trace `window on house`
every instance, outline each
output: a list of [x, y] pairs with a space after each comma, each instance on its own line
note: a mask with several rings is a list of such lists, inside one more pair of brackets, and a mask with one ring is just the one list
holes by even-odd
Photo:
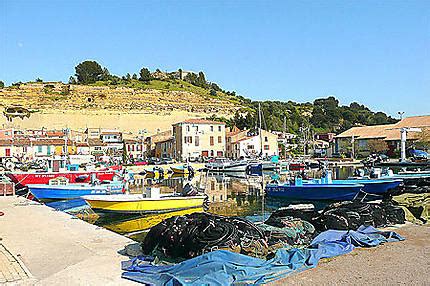
[[40, 153], [42, 152], [42, 146], [38, 146], [38, 150], [37, 148], [39, 154]]
[[199, 146], [199, 137], [197, 136], [195, 136], [195, 146]]
[[265, 140], [265, 142], [268, 142], [268, 137], [266, 135]]
[[264, 145], [264, 150], [269, 150], [269, 145]]
[[189, 132], [190, 130], [190, 126], [186, 126], [186, 131]]
[[210, 156], [213, 157], [214, 157], [214, 151], [212, 149], [210, 152]]
[[218, 136], [218, 143], [222, 143], [222, 137], [220, 136]]
[[214, 144], [214, 137], [212, 136], [210, 136], [210, 146], [213, 146]]
[[221, 132], [222, 128], [221, 126], [218, 126], [218, 131]]
[[252, 145], [247, 145], [247, 149], [254, 149], [254, 146]]
[[210, 126], [210, 131], [213, 132], [214, 130], [213, 126]]
[[198, 126], [195, 126], [195, 131], [198, 132]]

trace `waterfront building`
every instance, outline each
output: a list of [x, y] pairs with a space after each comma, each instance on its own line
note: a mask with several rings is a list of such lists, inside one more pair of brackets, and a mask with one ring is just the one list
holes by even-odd
[[170, 138], [162, 141], [156, 142], [155, 147], [155, 157], [160, 158], [173, 158], [174, 156], [174, 144], [175, 142], [173, 137]]
[[386, 150], [387, 155], [393, 155], [398, 153], [400, 148], [401, 134], [401, 128], [420, 128], [423, 132], [408, 132], [407, 137], [407, 141], [409, 145], [419, 140], [423, 133], [430, 132], [430, 115], [423, 116], [419, 116], [407, 117], [394, 124], [353, 127], [339, 134], [335, 138], [335, 148], [337, 153], [344, 153], [351, 152], [352, 146], [354, 146], [355, 155], [366, 156], [371, 153], [370, 142], [384, 142], [386, 145]]
[[152, 135], [145, 138], [145, 148], [146, 152], [145, 152], [147, 157], [155, 157], [156, 155], [156, 144], [160, 142], [163, 142], [172, 138], [172, 130], [167, 130], [163, 131], [159, 131], [155, 134]]
[[[227, 157], [234, 159], [249, 157], [257, 157], [261, 155], [264, 157], [268, 157], [279, 154], [278, 141], [278, 135], [270, 132], [263, 129], [258, 129], [255, 133], [249, 130], [245, 130], [241, 131], [236, 128], [232, 128], [234, 129], [226, 135], [227, 139]], [[260, 137], [259, 132], [262, 132]]]
[[185, 161], [188, 160], [197, 160], [201, 158], [208, 158], [221, 157], [225, 156], [226, 144], [226, 134], [225, 123], [210, 120], [200, 119], [189, 119], [173, 125], [174, 149], [174, 159]]
[[134, 139], [135, 138], [131, 138], [129, 139], [123, 139], [124, 146], [122, 147], [124, 148], [128, 158], [132, 159], [141, 158], [144, 156], [144, 145], [142, 140]]

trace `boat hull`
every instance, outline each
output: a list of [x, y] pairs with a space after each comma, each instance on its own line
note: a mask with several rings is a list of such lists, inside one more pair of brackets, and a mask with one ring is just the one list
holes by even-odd
[[44, 172], [36, 173], [24, 172], [8, 173], [7, 176], [12, 179], [14, 183], [21, 187], [24, 187], [30, 184], [48, 184], [50, 180], [59, 177], [64, 177], [68, 179], [70, 183], [86, 183], [90, 182], [92, 174], [95, 174], [96, 178], [102, 181], [111, 181], [117, 172], [110, 170], [108, 171], [90, 171], [82, 172], [78, 171], [60, 172]]
[[93, 210], [104, 212], [129, 213], [140, 213], [163, 212], [172, 210], [176, 210], [200, 207], [202, 207], [205, 199], [205, 196], [181, 197], [164, 197], [157, 199], [145, 198], [138, 200], [128, 200], [119, 201], [105, 200], [96, 196], [86, 196], [83, 197]]
[[175, 174], [189, 174], [189, 170], [188, 168], [174, 167], [170, 167], [170, 168], [173, 172]]
[[75, 185], [57, 186], [34, 184], [36, 185], [28, 185], [29, 190], [36, 198], [40, 200], [49, 199], [55, 200], [66, 199], [76, 199], [86, 195], [99, 195], [118, 194], [122, 193], [123, 189], [123, 184], [93, 186], [87, 185]]
[[393, 190], [397, 188], [402, 184], [403, 180], [333, 180], [332, 183], [335, 184], [356, 183], [364, 185], [363, 189], [361, 190], [363, 191], [370, 194], [374, 194], [381, 195], [386, 193], [391, 190]]
[[353, 200], [357, 195], [363, 187], [363, 185], [354, 184], [346, 185], [339, 185], [331, 184], [333, 185], [304, 184], [303, 186], [285, 185], [268, 184], [266, 187], [266, 192], [268, 196], [279, 197], [290, 199], [311, 200], [335, 200], [339, 201], [348, 200]]

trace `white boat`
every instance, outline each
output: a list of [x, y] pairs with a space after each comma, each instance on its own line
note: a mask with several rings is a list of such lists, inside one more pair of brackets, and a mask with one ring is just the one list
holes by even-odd
[[245, 172], [248, 165], [248, 161], [240, 160], [242, 161], [235, 161], [224, 158], [217, 158], [212, 162], [208, 162], [205, 166], [209, 171], [222, 172]]

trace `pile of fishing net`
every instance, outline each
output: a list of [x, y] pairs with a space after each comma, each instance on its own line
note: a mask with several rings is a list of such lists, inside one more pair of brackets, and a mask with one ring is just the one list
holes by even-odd
[[315, 211], [312, 207], [306, 210], [300, 209], [282, 208], [274, 212], [265, 223], [274, 226], [278, 220], [287, 217], [291, 217], [300, 218], [309, 222], [313, 225], [318, 233], [328, 229], [347, 230], [354, 230], [362, 225], [380, 227], [397, 224], [403, 224], [405, 221], [405, 215], [404, 211], [401, 207], [394, 205], [390, 202], [374, 203], [369, 203], [357, 201], [347, 201], [329, 204], [323, 211]]
[[309, 243], [313, 237], [315, 230], [312, 225], [299, 219], [284, 220], [284, 225], [272, 226], [263, 224], [257, 225], [247, 220], [236, 217], [227, 217], [205, 213], [194, 213], [188, 215], [172, 217], [151, 228], [142, 244], [143, 254], [160, 254], [167, 258], [191, 258], [212, 251], [222, 249], [257, 257], [265, 258], [271, 256], [278, 248], [292, 245]]
[[145, 254], [150, 254], [155, 250], [161, 251], [166, 257], [180, 258], [191, 258], [207, 252], [219, 249], [223, 249], [246, 254], [257, 252], [263, 253], [267, 252], [267, 245], [264, 233], [252, 223], [246, 220], [235, 217], [225, 217], [204, 213], [195, 213], [187, 215], [172, 217], [151, 228], [142, 245], [142, 248]]

